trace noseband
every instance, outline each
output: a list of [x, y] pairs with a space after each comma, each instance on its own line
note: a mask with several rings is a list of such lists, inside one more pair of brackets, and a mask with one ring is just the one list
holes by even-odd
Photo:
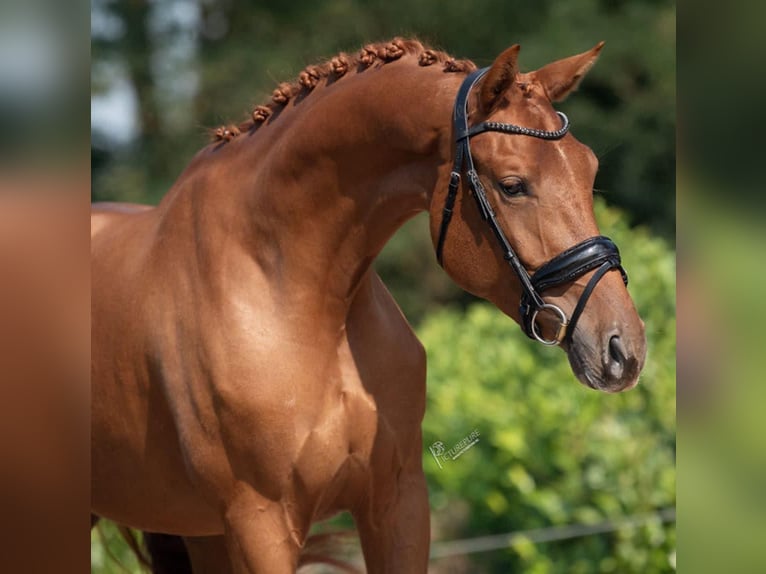
[[[524, 332], [530, 337], [546, 345], [556, 345], [571, 339], [577, 322], [597, 283], [608, 271], [614, 268], [619, 270], [626, 285], [628, 280], [626, 272], [622, 267], [618, 248], [609, 238], [602, 236], [591, 237], [567, 249], [543, 265], [530, 277], [498, 223], [496, 216], [476, 171], [470, 148], [470, 138], [478, 134], [489, 131], [528, 136], [546, 140], [558, 140], [564, 137], [569, 130], [569, 121], [565, 114], [557, 112], [563, 126], [557, 131], [546, 131], [497, 122], [483, 122], [469, 128], [467, 118], [467, 100], [472, 88], [489, 69], [485, 68], [474, 71], [462, 83], [454, 105], [453, 122], [456, 141], [455, 157], [441, 223], [436, 255], [439, 262], [443, 267], [443, 249], [457, 194], [464, 172], [483, 219], [487, 222], [499, 243], [505, 259], [518, 277], [523, 291], [520, 303], [520, 313]], [[596, 268], [580, 297], [570, 318], [557, 306], [544, 301], [541, 294], [544, 290], [573, 281]], [[537, 314], [546, 309], [558, 316], [559, 326], [555, 338], [548, 340], [543, 338], [536, 324]]]

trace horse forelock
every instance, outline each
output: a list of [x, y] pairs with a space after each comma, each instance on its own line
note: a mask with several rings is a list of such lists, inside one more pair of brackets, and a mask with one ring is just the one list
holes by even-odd
[[296, 81], [280, 83], [274, 90], [270, 99], [267, 103], [255, 106], [248, 118], [239, 124], [230, 124], [216, 128], [210, 133], [214, 142], [227, 142], [242, 134], [258, 128], [273, 115], [293, 101], [302, 99], [312, 92], [323, 80], [334, 82], [350, 74], [359, 74], [370, 68], [380, 66], [400, 59], [406, 55], [417, 56], [417, 66], [424, 67], [440, 64], [445, 73], [468, 73], [476, 69], [476, 65], [470, 60], [457, 60], [445, 52], [433, 49], [416, 39], [395, 38], [389, 41], [365, 45], [354, 55], [342, 52], [331, 58], [318, 64], [310, 65], [300, 72]]

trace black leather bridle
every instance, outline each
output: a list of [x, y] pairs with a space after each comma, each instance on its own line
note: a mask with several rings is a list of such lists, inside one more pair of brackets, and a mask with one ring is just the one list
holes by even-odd
[[[520, 313], [524, 332], [530, 337], [546, 345], [556, 345], [571, 339], [577, 322], [597, 283], [611, 269], [619, 270], [626, 285], [628, 280], [626, 273], [622, 266], [618, 248], [609, 238], [602, 236], [591, 237], [567, 249], [540, 267], [531, 277], [510, 244], [498, 223], [496, 216], [476, 171], [470, 148], [470, 138], [478, 134], [490, 131], [534, 137], [546, 140], [557, 140], [563, 138], [569, 130], [569, 121], [565, 114], [557, 112], [562, 122], [562, 127], [555, 131], [538, 130], [504, 123], [486, 121], [469, 128], [467, 118], [467, 100], [472, 88], [490, 68], [483, 68], [473, 72], [465, 79], [460, 88], [454, 105], [453, 122], [456, 145], [455, 156], [442, 218], [436, 252], [439, 263], [443, 266], [443, 249], [456, 198], [464, 172], [483, 219], [487, 222], [499, 243], [505, 259], [519, 278], [523, 292], [520, 303]], [[547, 289], [573, 281], [594, 269], [596, 270], [583, 291], [569, 319], [560, 307], [545, 302], [540, 294]], [[560, 323], [555, 338], [548, 340], [543, 338], [536, 324], [537, 315], [545, 309], [558, 315]]]

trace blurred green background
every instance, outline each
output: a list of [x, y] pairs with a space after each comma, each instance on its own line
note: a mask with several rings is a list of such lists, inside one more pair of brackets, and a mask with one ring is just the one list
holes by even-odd
[[[424, 214], [404, 226], [382, 253], [375, 265], [426, 346], [429, 355], [428, 408], [423, 430], [426, 446], [440, 440], [450, 447], [477, 429], [481, 440], [461, 457], [440, 469], [427, 450], [423, 455], [430, 488], [434, 541], [441, 541], [572, 524], [594, 524], [625, 516], [654, 514], [657, 518], [609, 532], [544, 543], [520, 539], [503, 549], [432, 560], [432, 572], [635, 573], [669, 572], [675, 569], [675, 526], [661, 523], [658, 511], [675, 505], [675, 4], [664, 0], [477, 1], [468, 3], [359, 0], [248, 2], [240, 0], [92, 0], [92, 199], [157, 203], [197, 149], [207, 143], [207, 128], [244, 117], [253, 104], [266, 100], [276, 83], [294, 78], [305, 65], [368, 42], [407, 34], [484, 66], [512, 42], [522, 44], [521, 65], [525, 71], [587, 49], [603, 39], [608, 45], [577, 93], [559, 107], [571, 117], [576, 137], [593, 148], [602, 162], [596, 182], [597, 214], [602, 232], [619, 243], [631, 279], [630, 290], [648, 327], [649, 355], [641, 383], [635, 390], [616, 396], [595, 393], [576, 383], [563, 353], [534, 345], [498, 310], [459, 291], [436, 264]], [[115, 530], [107, 525], [92, 534], [92, 572], [107, 573], [138, 569]]]

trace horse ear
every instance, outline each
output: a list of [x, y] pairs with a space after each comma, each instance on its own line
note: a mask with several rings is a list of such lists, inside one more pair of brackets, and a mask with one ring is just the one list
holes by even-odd
[[520, 49], [520, 45], [515, 44], [500, 54], [495, 60], [483, 80], [480, 91], [480, 103], [482, 111], [487, 114], [493, 109], [499, 98], [511, 85], [518, 72], [517, 63], [518, 56]]
[[596, 61], [600, 52], [604, 45], [603, 40], [589, 51], [567, 58], [553, 62], [534, 72], [535, 77], [543, 87], [552, 102], [562, 101], [577, 88], [580, 82]]

